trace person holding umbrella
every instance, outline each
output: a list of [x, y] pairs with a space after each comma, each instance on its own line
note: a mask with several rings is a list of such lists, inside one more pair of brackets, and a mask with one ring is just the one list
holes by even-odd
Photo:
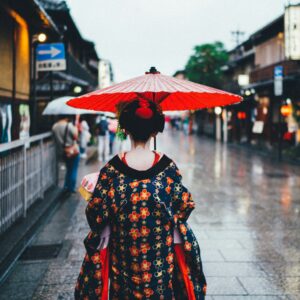
[[199, 245], [187, 221], [195, 206], [191, 193], [182, 183], [181, 176], [175, 162], [163, 154], [150, 150], [150, 139], [154, 137], [154, 148], [156, 149], [156, 134], [164, 130], [164, 116], [162, 111], [191, 110], [233, 104], [243, 100], [240, 96], [191, 82], [163, 75], [153, 67], [145, 75], [90, 93], [68, 101], [68, 105], [78, 108], [115, 112], [116, 108], [119, 119], [119, 130], [124, 135], [128, 135], [132, 143], [130, 151], [115, 156], [101, 169], [86, 209], [86, 217], [91, 229], [84, 242], [86, 253], [75, 288], [75, 299], [127, 299], [204, 300], [206, 293], [206, 281], [203, 271]]
[[[70, 96], [65, 96], [53, 100], [48, 103], [43, 112], [43, 116], [59, 116], [59, 121], [53, 125], [52, 130], [55, 139], [58, 159], [66, 164], [66, 171], [64, 189], [66, 193], [74, 193], [76, 188], [77, 175], [80, 157], [78, 143], [77, 145], [78, 137], [79, 116], [83, 114], [94, 114], [94, 112], [90, 110], [78, 109], [71, 107], [65, 103], [73, 98]], [[82, 129], [85, 128], [84, 134], [81, 134], [81, 146], [86, 147], [86, 141], [84, 144], [82, 140], [84, 136], [87, 140], [88, 132], [88, 126], [86, 122], [85, 126], [81, 126]], [[75, 126], [71, 121], [75, 116]]]
[[[88, 253], [84, 261], [82, 269], [77, 282], [75, 295], [77, 300], [89, 296], [92, 300], [100, 297], [99, 278], [102, 279], [102, 290], [100, 299], [107, 299], [107, 295], [103, 295], [102, 291], [108, 291], [107, 283], [110, 279], [109, 299], [204, 299], [206, 283], [202, 268], [199, 247], [195, 238], [186, 223], [195, 205], [190, 193], [182, 183], [180, 173], [175, 163], [166, 155], [150, 150], [150, 139], [164, 130], [164, 116], [159, 106], [153, 102], [141, 99], [119, 104], [119, 118], [120, 130], [130, 138], [132, 147], [130, 151], [117, 155], [112, 159], [101, 169], [97, 184], [86, 210], [87, 219], [92, 231], [85, 240], [85, 245]], [[111, 229], [109, 253], [111, 268], [105, 277], [101, 276], [99, 265], [101, 255], [98, 250], [101, 233], [109, 223]], [[105, 259], [101, 264], [105, 265]]]

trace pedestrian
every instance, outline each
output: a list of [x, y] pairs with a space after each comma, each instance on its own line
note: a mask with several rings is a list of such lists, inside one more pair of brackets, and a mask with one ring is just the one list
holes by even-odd
[[109, 131], [109, 155], [112, 155], [113, 153], [114, 143], [116, 135], [118, 124], [116, 118], [110, 118], [108, 127]]
[[88, 121], [82, 120], [80, 123], [80, 139], [79, 137], [80, 145], [80, 156], [81, 158], [85, 158], [87, 157], [87, 153], [86, 152], [87, 146], [91, 138], [91, 134], [89, 131], [89, 126], [87, 122]]
[[77, 127], [73, 125], [70, 121], [69, 116], [61, 116], [59, 121], [53, 125], [52, 130], [56, 144], [57, 154], [59, 161], [64, 161], [66, 168], [65, 180], [64, 185], [64, 191], [68, 193], [76, 193], [76, 185], [78, 169], [80, 157], [79, 152], [79, 148], [77, 143], [78, 135], [78, 131]]
[[98, 145], [98, 160], [103, 162], [106, 161], [107, 148], [108, 130], [108, 123], [106, 118], [107, 117], [103, 115], [100, 120], [97, 124]]
[[[204, 299], [206, 291], [206, 281], [203, 273], [199, 247], [194, 235], [187, 224], [187, 220], [195, 206], [190, 193], [182, 183], [180, 172], [174, 162], [164, 154], [150, 150], [150, 139], [164, 130], [164, 116], [159, 106], [152, 101], [142, 100], [136, 100], [119, 106], [119, 125], [123, 134], [128, 135], [131, 141], [131, 150], [114, 156], [101, 170], [94, 190], [86, 209], [86, 214], [91, 230], [84, 242], [87, 252], [85, 256], [75, 289], [75, 299], [163, 299], [167, 300], [180, 299]], [[108, 248], [106, 239], [109, 234]]]
[[185, 116], [183, 119], [183, 131], [185, 135], [188, 135], [189, 133], [189, 116]]

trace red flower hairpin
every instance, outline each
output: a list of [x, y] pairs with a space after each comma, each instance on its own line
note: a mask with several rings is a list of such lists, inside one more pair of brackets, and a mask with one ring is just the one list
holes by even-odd
[[140, 100], [139, 101], [139, 106], [136, 110], [135, 114], [139, 117], [143, 119], [149, 119], [153, 116], [153, 112], [150, 108], [150, 103], [146, 100], [142, 99]]

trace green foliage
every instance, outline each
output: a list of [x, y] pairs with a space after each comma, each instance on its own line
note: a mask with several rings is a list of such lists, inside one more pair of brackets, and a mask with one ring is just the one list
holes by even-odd
[[199, 45], [194, 47], [194, 53], [189, 59], [185, 68], [187, 77], [191, 81], [215, 87], [221, 88], [223, 81], [223, 73], [221, 67], [227, 63], [228, 59], [228, 55], [226, 51], [222, 42], [214, 42], [216, 43]]

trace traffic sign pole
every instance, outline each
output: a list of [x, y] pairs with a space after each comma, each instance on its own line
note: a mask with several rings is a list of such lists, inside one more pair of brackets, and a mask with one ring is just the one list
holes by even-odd
[[36, 121], [37, 113], [37, 108], [36, 89], [36, 82], [37, 78], [36, 60], [36, 43], [33, 43], [33, 67], [32, 65], [33, 72], [32, 77], [33, 75], [32, 88], [32, 119], [33, 117], [32, 124], [33, 124], [32, 129], [32, 135], [36, 134], [37, 132], [37, 119]]
[[279, 114], [278, 127], [278, 153], [277, 155], [278, 161], [282, 161], [282, 157], [283, 129], [283, 122], [281, 112], [281, 97], [283, 94], [283, 66], [279, 65], [280, 66], [275, 66], [274, 71], [274, 95], [278, 97], [280, 97]]
[[53, 71], [50, 71], [50, 101], [53, 100], [54, 97], [53, 96], [54, 92], [53, 94]]

